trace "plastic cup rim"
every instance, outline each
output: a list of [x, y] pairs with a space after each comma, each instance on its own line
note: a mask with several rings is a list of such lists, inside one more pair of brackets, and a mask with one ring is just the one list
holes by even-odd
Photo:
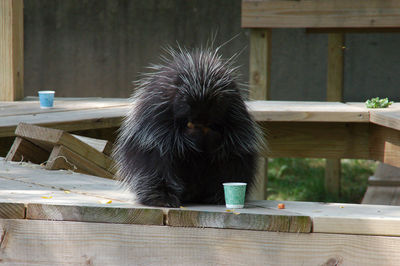
[[53, 93], [54, 95], [55, 91], [47, 90], [43, 91], [38, 91], [38, 93], [47, 93], [48, 94]]
[[228, 183], [223, 183], [224, 186], [246, 186], [247, 184], [248, 183], [240, 182], [226, 182]]

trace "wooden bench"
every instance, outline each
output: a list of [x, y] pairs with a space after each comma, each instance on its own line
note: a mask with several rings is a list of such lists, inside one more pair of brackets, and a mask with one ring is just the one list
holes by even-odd
[[[282, 0], [242, 0], [242, 27], [250, 29], [250, 98], [256, 100], [270, 100], [270, 64], [271, 54], [272, 28], [305, 28], [310, 32], [328, 34], [328, 41], [327, 54], [328, 60], [326, 90], [326, 101], [343, 101], [343, 93], [345, 36], [344, 32], [393, 32], [400, 27], [400, 3], [396, 1], [376, 0], [355, 1], [339, 0], [310, 0], [304, 1]], [[340, 193], [340, 160], [327, 157], [326, 164], [325, 186], [328, 193], [336, 194]], [[267, 177], [260, 177], [261, 180]]]
[[[24, 163], [6, 162], [0, 158], [0, 241], [2, 261], [8, 264], [29, 264], [52, 265], [64, 264], [115, 265], [161, 265], [214, 264], [229, 265], [338, 265], [396, 265], [400, 259], [398, 248], [400, 244], [400, 207], [331, 203], [256, 201], [249, 202], [244, 209], [227, 209], [223, 206], [204, 206], [186, 205], [179, 208], [152, 208], [136, 204], [133, 196], [112, 180], [63, 171], [50, 171], [42, 169], [37, 165]], [[285, 209], [277, 209], [278, 203], [285, 203]]]

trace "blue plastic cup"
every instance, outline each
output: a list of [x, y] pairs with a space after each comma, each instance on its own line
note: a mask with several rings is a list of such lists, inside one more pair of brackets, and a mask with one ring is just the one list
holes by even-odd
[[38, 94], [39, 94], [40, 108], [44, 109], [51, 108], [53, 107], [54, 99], [54, 97], [55, 91], [39, 91]]

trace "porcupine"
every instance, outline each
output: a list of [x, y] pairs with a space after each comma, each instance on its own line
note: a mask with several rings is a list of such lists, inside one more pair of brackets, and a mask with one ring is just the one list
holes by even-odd
[[189, 50], [180, 48], [176, 50], [169, 49], [167, 57], [162, 57], [162, 64], [151, 66], [152, 72], [144, 75], [137, 83], [138, 87], [132, 96], [132, 106], [125, 118], [119, 132], [113, 154], [117, 167], [117, 177], [134, 192], [139, 203], [152, 206], [178, 207], [184, 203], [224, 204], [224, 199], [222, 182], [246, 182], [251, 187], [254, 183], [257, 166], [257, 159], [262, 144], [261, 131], [246, 109], [243, 89], [239, 89], [236, 72], [232, 59], [223, 60], [216, 49], [197, 49]]

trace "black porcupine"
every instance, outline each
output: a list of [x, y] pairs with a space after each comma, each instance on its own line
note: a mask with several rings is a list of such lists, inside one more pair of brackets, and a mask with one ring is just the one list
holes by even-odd
[[117, 175], [136, 195], [138, 202], [145, 205], [156, 206], [177, 207], [184, 203], [197, 203], [220, 204], [224, 203], [222, 182], [247, 182], [249, 187], [253, 184], [257, 166], [256, 162], [262, 141], [260, 130], [247, 111], [241, 91], [238, 87], [235, 74], [236, 69], [232, 67], [232, 60], [223, 60], [218, 53], [218, 49], [197, 49], [189, 51], [181, 48], [177, 50], [169, 49], [169, 57], [162, 57], [164, 64], [152, 66], [153, 72], [146, 75], [138, 82], [138, 87], [132, 98], [132, 107], [122, 123], [113, 154], [118, 169]]

